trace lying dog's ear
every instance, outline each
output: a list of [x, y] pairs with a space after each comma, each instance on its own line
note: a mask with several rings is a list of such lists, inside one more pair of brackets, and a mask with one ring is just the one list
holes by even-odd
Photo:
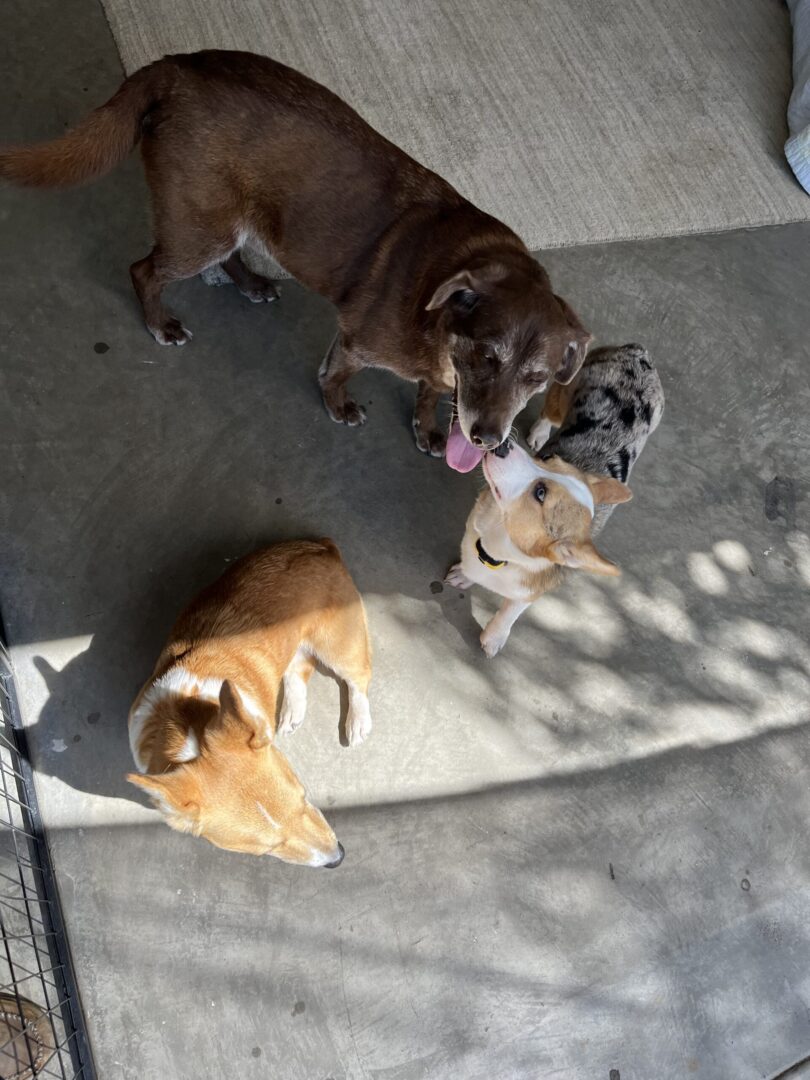
[[564, 299], [554, 294], [555, 299], [559, 305], [572, 332], [564, 350], [562, 365], [555, 374], [555, 381], [562, 384], [567, 384], [571, 382], [578, 372], [583, 363], [589, 347], [593, 339], [593, 335], [586, 331], [577, 315]]
[[625, 484], [615, 478], [586, 473], [585, 478], [596, 504], [618, 504], [627, 502], [632, 499], [632, 492]]
[[506, 275], [506, 268], [495, 262], [474, 270], [462, 270], [439, 285], [426, 306], [426, 310], [435, 310], [449, 303], [461, 314], [469, 313], [476, 306], [482, 295], [486, 293], [491, 285]]
[[607, 576], [619, 576], [621, 572], [618, 566], [605, 558], [601, 555], [590, 540], [578, 542], [560, 540], [553, 543], [546, 551], [546, 557], [556, 564], [575, 569], [581, 569]]
[[268, 745], [272, 740], [272, 729], [266, 717], [257, 714], [247, 708], [237, 688], [230, 681], [226, 680], [222, 683], [219, 698], [220, 710], [219, 721], [220, 725], [243, 730], [251, 749], [260, 749]]
[[190, 819], [195, 817], [199, 811], [199, 806], [195, 799], [195, 789], [190, 774], [174, 771], [161, 775], [128, 774], [126, 780], [145, 791], [158, 805], [164, 812], [176, 812]]

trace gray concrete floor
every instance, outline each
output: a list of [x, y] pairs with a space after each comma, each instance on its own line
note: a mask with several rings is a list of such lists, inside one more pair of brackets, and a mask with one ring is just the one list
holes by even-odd
[[[11, 641], [62, 898], [100, 1076], [105, 1080], [270, 1077], [287, 1080], [514, 1078], [752, 1080], [769, 1077], [810, 1051], [809, 646], [807, 641], [810, 262], [809, 226], [554, 252], [544, 262], [603, 342], [637, 340], [649, 345], [665, 383], [668, 412], [633, 476], [636, 499], [613, 516], [603, 545], [625, 570], [619, 582], [577, 579], [520, 620], [502, 657], [488, 663], [477, 649], [477, 625], [494, 606], [489, 596], [430, 591], [453, 555], [478, 484], [415, 452], [407, 422], [412, 390], [380, 373], [357, 380], [371, 419], [361, 432], [335, 427], [320, 408], [314, 372], [334, 328], [328, 305], [288, 283], [281, 304], [255, 309], [230, 289], [188, 282], [172, 299], [197, 336], [186, 350], [159, 350], [140, 325], [126, 267], [150, 245], [144, 186], [136, 160], [91, 189], [63, 193], [1, 192], [0, 601]], [[236, 556], [270, 539], [328, 533], [338, 541], [366, 599], [376, 651], [372, 740], [355, 753], [338, 745], [338, 688], [319, 678], [306, 725], [284, 745], [347, 848], [344, 866], [328, 874], [228, 854], [168, 830], [127, 785], [126, 711], [180, 605]], [[2, 138], [52, 134], [113, 90], [120, 72], [105, 24], [94, 4], [5, 0]]]

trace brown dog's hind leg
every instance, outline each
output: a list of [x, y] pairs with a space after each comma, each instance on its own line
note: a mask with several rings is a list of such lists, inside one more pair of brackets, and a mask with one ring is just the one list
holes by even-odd
[[272, 302], [280, 298], [279, 290], [271, 280], [255, 273], [245, 266], [239, 251], [234, 251], [221, 265], [241, 293], [253, 303]]
[[156, 247], [148, 256], [131, 265], [130, 273], [134, 289], [141, 305], [145, 322], [149, 331], [158, 343], [164, 345], [184, 345], [192, 336], [190, 331], [162, 305], [161, 298], [163, 287], [172, 280], [175, 280], [175, 275], [167, 274], [162, 265], [160, 249]]
[[417, 393], [413, 417], [412, 426], [417, 447], [422, 452], [438, 458], [444, 457], [447, 439], [447, 435], [436, 427], [436, 409], [441, 393], [421, 379], [418, 384]]
[[134, 288], [142, 307], [147, 328], [160, 345], [184, 345], [193, 335], [171, 312], [162, 307], [161, 296], [163, 288], [172, 282], [192, 277], [208, 267], [226, 259], [235, 247], [237, 229], [218, 217], [208, 222], [190, 208], [160, 201], [154, 197], [156, 242], [151, 254], [132, 265], [130, 272]]
[[335, 422], [358, 427], [366, 422], [366, 410], [347, 394], [346, 383], [350, 377], [366, 365], [355, 350], [346, 348], [338, 333], [329, 349], [319, 371], [319, 381], [325, 407], [329, 415]]

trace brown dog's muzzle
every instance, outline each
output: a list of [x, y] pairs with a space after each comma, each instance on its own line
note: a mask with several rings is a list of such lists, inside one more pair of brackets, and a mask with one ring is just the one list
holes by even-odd
[[502, 444], [502, 437], [501, 433], [493, 424], [484, 422], [477, 421], [471, 426], [470, 433], [471, 443], [482, 450], [494, 450]]

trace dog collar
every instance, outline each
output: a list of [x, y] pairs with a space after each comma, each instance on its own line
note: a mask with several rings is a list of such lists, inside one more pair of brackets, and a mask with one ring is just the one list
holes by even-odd
[[492, 569], [497, 569], [506, 565], [506, 560], [496, 560], [485, 550], [479, 538], [476, 542], [475, 547], [480, 562]]
[[580, 479], [571, 475], [558, 473], [545, 469], [535, 460], [533, 464], [543, 477], [563, 486], [571, 496], [588, 510], [591, 518], [593, 518], [595, 508], [593, 496], [588, 486]]

